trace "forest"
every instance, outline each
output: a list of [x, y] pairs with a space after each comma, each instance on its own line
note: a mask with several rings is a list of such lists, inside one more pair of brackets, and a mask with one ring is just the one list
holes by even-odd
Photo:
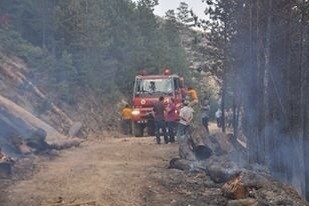
[[170, 19], [162, 24], [157, 23], [156, 17], [152, 12], [156, 1], [141, 1], [137, 3], [121, 0], [106, 1], [101, 0], [89, 1], [85, 0], [63, 1], [55, 0], [49, 1], [45, 0], [9, 1], [5, 0], [1, 2], [0, 12], [4, 18], [9, 17], [1, 23], [1, 50], [13, 53], [26, 60], [29, 65], [36, 69], [38, 73], [48, 73], [50, 89], [59, 91], [59, 97], [68, 102], [74, 102], [73, 89], [78, 86], [88, 87], [101, 94], [108, 91], [123, 92], [127, 85], [138, 71], [146, 69], [150, 72], [157, 72], [165, 67], [176, 68], [178, 73], [186, 72], [186, 66], [184, 50], [180, 45], [180, 41], [177, 35], [177, 26], [174, 20]]
[[[119, 96], [125, 96], [128, 84], [139, 70], [144, 69], [151, 73], [159, 72], [163, 68], [168, 67], [185, 76], [189, 76], [188, 65], [179, 35], [179, 28], [184, 26], [200, 28], [204, 33], [203, 38], [207, 38], [211, 47], [215, 48], [208, 56], [215, 61], [210, 71], [222, 81], [220, 96], [222, 110], [226, 107], [227, 102], [233, 106], [235, 137], [241, 132], [246, 136], [249, 154], [248, 161], [269, 167], [275, 177], [296, 187], [309, 200], [309, 80], [308, 76], [309, 70], [309, 0], [201, 0], [201, 4], [205, 7], [205, 19], [194, 16], [194, 11], [189, 11], [183, 3], [177, 11], [169, 10], [164, 18], [159, 18], [153, 14], [154, 7], [158, 4], [158, 0], [141, 0], [136, 3], [130, 0], [26, 0], [22, 1], [2, 0], [0, 4], [0, 53], [13, 54], [23, 59], [34, 71], [33, 82], [45, 82], [51, 91], [56, 91], [59, 99], [70, 104], [77, 104], [75, 96], [80, 88], [88, 88], [95, 91], [99, 97], [116, 101]], [[237, 123], [242, 115], [241, 127]]]
[[278, 179], [293, 184], [309, 199], [309, 165], [308, 158], [309, 116], [308, 63], [309, 49], [308, 45], [309, 29], [309, 1], [267, 0], [222, 1], [204, 1], [207, 5], [206, 12], [211, 20], [201, 22], [201, 26], [211, 28], [210, 40], [220, 51], [215, 58], [219, 58], [222, 63], [220, 68], [223, 82], [222, 91], [222, 107], [224, 108], [224, 99], [228, 91], [233, 92], [234, 118], [238, 118], [237, 114], [243, 111], [244, 116], [242, 122], [243, 131], [248, 139], [249, 155], [248, 160], [252, 162], [267, 165]]

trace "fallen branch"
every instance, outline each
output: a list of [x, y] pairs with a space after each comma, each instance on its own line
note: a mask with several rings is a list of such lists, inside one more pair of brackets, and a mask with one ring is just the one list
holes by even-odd
[[59, 140], [53, 142], [49, 142], [49, 145], [50, 149], [54, 149], [59, 150], [65, 149], [73, 147], [76, 147], [80, 145], [84, 140], [83, 139], [75, 138], [71, 138], [73, 139]]
[[67, 204], [61, 204], [57, 206], [76, 206], [91, 205], [96, 205], [96, 201], [88, 201], [79, 203]]

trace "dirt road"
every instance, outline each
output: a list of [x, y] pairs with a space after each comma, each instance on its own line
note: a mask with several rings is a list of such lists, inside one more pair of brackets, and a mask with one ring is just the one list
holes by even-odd
[[173, 194], [173, 191], [169, 191], [169, 187], [164, 187], [164, 183], [166, 179], [177, 178], [183, 172], [175, 170], [167, 169], [170, 159], [177, 156], [178, 147], [177, 143], [173, 144], [167, 144], [156, 145], [153, 137], [139, 138], [116, 138], [100, 141], [87, 141], [77, 148], [61, 151], [56, 158], [44, 157], [36, 161], [35, 166], [37, 172], [29, 179], [18, 181], [0, 193], [2, 193], [1, 205], [11, 206], [46, 205], [109, 205], [113, 206], [152, 205], [177, 205], [177, 194]]
[[0, 206], [37, 206], [41, 205], [66, 206], [82, 206], [86, 205], [107, 206], [135, 206], [143, 205], [147, 206], [168, 205], [205, 205], [206, 202], [212, 202], [208, 205], [224, 205], [219, 202], [223, 201], [221, 195], [220, 190], [217, 186], [207, 185], [207, 180], [205, 175], [197, 174], [188, 174], [182, 171], [168, 168], [170, 159], [178, 156], [178, 143], [156, 145], [154, 137], [137, 138], [133, 137], [119, 137], [117, 138], [109, 138], [101, 140], [89, 140], [83, 143], [78, 147], [46, 155], [27, 158], [21, 164], [16, 176], [13, 181], [9, 180], [0, 180], [0, 201]]

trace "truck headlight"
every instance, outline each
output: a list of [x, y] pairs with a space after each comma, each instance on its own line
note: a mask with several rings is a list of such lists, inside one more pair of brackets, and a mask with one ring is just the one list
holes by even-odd
[[140, 113], [140, 111], [138, 110], [133, 110], [132, 113], [132, 115], [139, 115]]

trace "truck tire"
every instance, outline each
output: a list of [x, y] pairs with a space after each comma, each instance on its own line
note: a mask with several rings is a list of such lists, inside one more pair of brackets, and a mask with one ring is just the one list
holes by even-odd
[[154, 121], [148, 121], [147, 126], [147, 134], [150, 136], [155, 136], [155, 126]]
[[136, 137], [142, 137], [143, 135], [143, 128], [141, 124], [133, 122], [132, 129], [133, 135]]

